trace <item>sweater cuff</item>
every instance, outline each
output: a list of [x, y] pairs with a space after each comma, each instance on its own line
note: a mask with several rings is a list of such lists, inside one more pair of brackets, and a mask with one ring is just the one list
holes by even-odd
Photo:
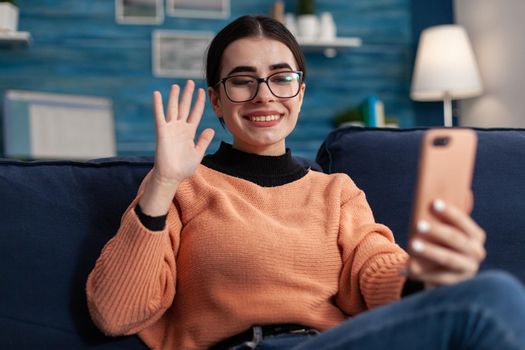
[[140, 221], [143, 226], [149, 230], [154, 231], [163, 231], [165, 227], [167, 216], [167, 214], [160, 216], [151, 216], [144, 214], [138, 202], [134, 209], [134, 210]]
[[407, 255], [398, 253], [381, 255], [377, 257], [366, 266], [360, 279], [360, 285], [361, 291], [365, 299], [366, 304], [369, 309], [395, 301], [400, 299], [406, 279], [400, 272], [406, 263]]

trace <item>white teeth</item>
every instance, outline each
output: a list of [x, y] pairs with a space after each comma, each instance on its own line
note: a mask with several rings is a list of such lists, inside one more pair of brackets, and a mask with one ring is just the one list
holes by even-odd
[[278, 115], [270, 115], [266, 116], [251, 116], [248, 118], [252, 121], [257, 122], [263, 122], [272, 121], [280, 119], [280, 116]]

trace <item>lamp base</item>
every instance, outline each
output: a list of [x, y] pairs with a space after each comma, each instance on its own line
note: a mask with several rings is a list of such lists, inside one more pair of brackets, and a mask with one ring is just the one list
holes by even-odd
[[444, 126], [447, 127], [451, 127], [453, 126], [452, 119], [452, 102], [451, 98], [449, 94], [445, 94], [444, 101], [443, 99], [444, 115]]

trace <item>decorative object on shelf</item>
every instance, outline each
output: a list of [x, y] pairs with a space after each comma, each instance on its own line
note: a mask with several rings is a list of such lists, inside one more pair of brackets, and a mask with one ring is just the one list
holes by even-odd
[[19, 9], [18, 8], [15, 0], [6, 1], [4, 0], [0, 0], [0, 33], [7, 32], [17, 32], [18, 28]]
[[206, 18], [227, 19], [230, 15], [230, 0], [167, 0], [166, 5], [166, 11], [168, 16], [179, 17]]
[[297, 37], [298, 35], [297, 24], [295, 15], [291, 13], [286, 13], [284, 17], [284, 24], [289, 31], [295, 36]]
[[4, 1], [6, 0], [0, 0], [0, 49], [8, 48], [9, 49], [24, 48], [28, 47], [31, 41], [31, 34], [28, 32], [19, 32], [18, 29], [19, 9], [15, 0]]
[[153, 75], [156, 77], [170, 77], [185, 78], [204, 79], [204, 74], [203, 59], [206, 50], [213, 37], [214, 33], [210, 32], [198, 32], [194, 31], [190, 32], [169, 30], [154, 30], [152, 36], [153, 43], [152, 47], [153, 69]]
[[472, 48], [465, 29], [458, 25], [441, 25], [425, 29], [421, 34], [418, 47], [411, 88], [411, 99], [418, 101], [438, 101], [443, 100], [444, 106], [444, 125], [448, 127], [452, 126], [452, 99], [460, 99], [477, 96], [482, 93], [482, 85], [477, 65]]
[[270, 16], [271, 17], [280, 22], [284, 24], [285, 20], [285, 11], [284, 2], [282, 1], [275, 1], [272, 6]]
[[315, 13], [315, 0], [298, 0], [297, 11], [297, 26], [298, 36], [302, 38], [309, 39], [317, 38], [319, 33], [319, 20]]
[[306, 39], [298, 37], [298, 42], [301, 46], [305, 52], [311, 52], [322, 51], [326, 57], [331, 58], [335, 57], [340, 50], [345, 50], [358, 47], [362, 45], [362, 40], [357, 37], [342, 37], [336, 38], [331, 41], [321, 41], [317, 38], [310, 39]]
[[316, 16], [315, 11], [315, 0], [298, 0], [297, 5], [297, 17], [290, 13], [285, 14], [284, 24], [296, 37], [300, 45], [307, 51], [315, 51], [322, 50], [325, 56], [331, 58], [336, 57], [338, 49], [361, 46], [361, 40], [358, 38], [337, 38], [337, 31], [335, 22], [333, 16], [330, 12], [322, 12], [320, 17]]
[[337, 35], [336, 25], [333, 18], [332, 14], [329, 12], [322, 12], [320, 16], [320, 24], [319, 37], [321, 41], [334, 41]]
[[343, 127], [351, 125], [353, 126], [370, 127], [398, 127], [398, 123], [397, 119], [390, 117], [385, 117], [384, 108], [384, 102], [374, 95], [366, 97], [363, 102], [356, 106], [336, 114], [333, 120], [334, 127]]
[[[362, 43], [360, 38], [352, 37], [338, 38], [335, 22], [331, 13], [326, 11], [322, 13], [319, 20], [315, 13], [315, 5], [314, 0], [299, 0], [297, 4], [297, 16], [289, 12], [284, 14], [284, 24], [287, 28], [295, 37], [305, 52], [310, 51], [322, 51], [326, 57], [332, 58], [336, 56], [338, 50], [361, 46]], [[276, 4], [282, 1], [277, 1], [274, 5], [272, 15], [275, 11]]]
[[115, 16], [117, 23], [124, 24], [162, 24], [164, 20], [164, 15], [163, 0], [115, 0]]

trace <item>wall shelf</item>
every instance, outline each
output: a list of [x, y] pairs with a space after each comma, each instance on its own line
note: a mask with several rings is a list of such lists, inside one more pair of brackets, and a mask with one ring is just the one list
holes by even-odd
[[332, 40], [313, 39], [301, 38], [297, 38], [298, 42], [301, 46], [305, 52], [309, 52], [322, 51], [326, 57], [335, 57], [338, 51], [346, 49], [360, 47], [362, 44], [362, 40], [357, 37], [339, 37]]
[[29, 46], [31, 41], [31, 34], [28, 32], [0, 32], [0, 49], [7, 48], [13, 49], [16, 48], [24, 48]]

